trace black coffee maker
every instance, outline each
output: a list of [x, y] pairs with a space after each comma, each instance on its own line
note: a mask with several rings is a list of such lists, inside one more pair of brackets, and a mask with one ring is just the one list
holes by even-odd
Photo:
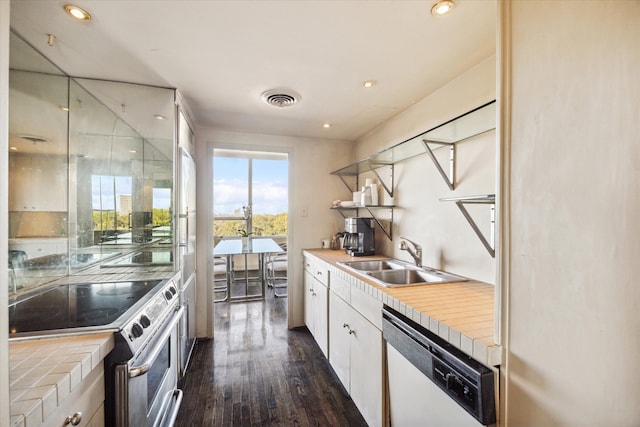
[[369, 218], [355, 217], [345, 218], [345, 233], [343, 246], [346, 253], [352, 256], [360, 256], [375, 255], [375, 232], [373, 219]]

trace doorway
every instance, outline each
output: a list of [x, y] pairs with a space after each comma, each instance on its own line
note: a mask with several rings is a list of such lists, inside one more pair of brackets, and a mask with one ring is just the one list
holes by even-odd
[[240, 244], [243, 236], [247, 236], [250, 245], [275, 242], [280, 252], [270, 252], [262, 255], [254, 254], [218, 256], [214, 249], [209, 253], [214, 253], [212, 278], [214, 306], [213, 310], [214, 330], [219, 327], [218, 323], [230, 322], [232, 316], [255, 317], [264, 318], [265, 311], [284, 314], [284, 325], [286, 325], [288, 276], [288, 235], [289, 153], [226, 149], [217, 149], [213, 150], [212, 167], [213, 195], [212, 200], [213, 218], [211, 243], [213, 248], [220, 248], [219, 244]]

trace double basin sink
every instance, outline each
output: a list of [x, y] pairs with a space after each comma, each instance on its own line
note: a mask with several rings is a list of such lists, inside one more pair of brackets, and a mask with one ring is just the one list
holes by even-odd
[[338, 262], [338, 264], [346, 267], [356, 273], [373, 280], [384, 287], [391, 287], [410, 286], [441, 283], [447, 283], [467, 281], [468, 279], [464, 277], [442, 271], [425, 267], [418, 267], [408, 263], [398, 260], [390, 259], [388, 260], [368, 260], [345, 262]]

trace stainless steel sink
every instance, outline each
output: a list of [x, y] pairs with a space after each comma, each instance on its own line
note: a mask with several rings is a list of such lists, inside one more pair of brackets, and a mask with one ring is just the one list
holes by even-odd
[[373, 278], [381, 282], [385, 286], [411, 285], [414, 284], [455, 282], [466, 281], [467, 279], [463, 277], [435, 270], [429, 270], [414, 268], [409, 268], [405, 269], [374, 271], [366, 273]]
[[366, 277], [375, 281], [382, 286], [387, 287], [393, 287], [458, 282], [467, 281], [467, 278], [450, 273], [425, 267], [418, 267], [406, 262], [393, 259], [388, 260], [368, 260], [345, 262], [338, 263], [347, 267], [355, 273]]
[[353, 269], [361, 271], [377, 271], [382, 270], [403, 269], [407, 267], [403, 263], [385, 260], [373, 260], [369, 261], [358, 261], [346, 262], [340, 263]]

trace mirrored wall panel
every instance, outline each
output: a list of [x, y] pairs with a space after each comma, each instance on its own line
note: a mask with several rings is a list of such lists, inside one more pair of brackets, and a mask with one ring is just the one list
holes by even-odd
[[69, 77], [16, 35], [12, 33], [10, 58], [9, 131], [9, 295], [16, 295], [71, 274], [86, 273], [89, 268], [106, 268], [116, 265], [173, 265], [173, 194], [175, 115], [175, 90], [116, 82]]

